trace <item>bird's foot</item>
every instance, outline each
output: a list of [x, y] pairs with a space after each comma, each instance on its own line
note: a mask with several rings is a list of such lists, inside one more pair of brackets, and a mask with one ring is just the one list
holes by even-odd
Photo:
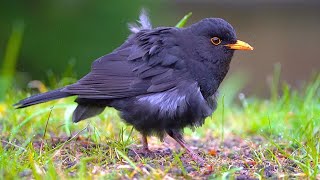
[[184, 140], [181, 133], [179, 131], [173, 130], [168, 130], [167, 132], [169, 135], [170, 136], [174, 139], [184, 148], [194, 161], [200, 165], [201, 166], [203, 166], [205, 162], [205, 160], [198, 155], [198, 154], [194, 152]]
[[142, 135], [141, 141], [142, 145], [142, 148], [132, 149], [132, 153], [129, 152], [129, 156], [132, 156], [137, 157], [135, 156], [142, 157], [148, 157], [153, 156], [154, 153], [151, 151], [150, 150], [148, 146], [147, 136], [146, 135]]
[[148, 149], [144, 148], [136, 148], [134, 149], [130, 149], [129, 154], [129, 156], [133, 156], [148, 157], [150, 156], [154, 153]]
[[140, 148], [130, 149], [128, 155], [137, 159], [142, 158], [153, 158], [160, 157], [171, 156], [172, 154], [172, 150], [168, 148], [162, 149], [158, 149], [151, 151], [150, 149], [146, 149], [142, 147], [143, 148]]
[[195, 162], [201, 166], [203, 166], [205, 162], [205, 160], [196, 153], [193, 151], [187, 150], [188, 153]]

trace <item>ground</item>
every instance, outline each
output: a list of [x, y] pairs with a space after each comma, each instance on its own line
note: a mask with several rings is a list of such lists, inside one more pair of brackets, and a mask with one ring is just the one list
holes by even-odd
[[103, 114], [85, 121], [75, 124], [71, 122], [72, 111], [75, 107], [74, 98], [69, 98], [39, 105], [24, 109], [16, 110], [10, 105], [31, 94], [17, 89], [8, 93], [6, 99], [0, 106], [0, 179], [22, 178], [27, 179], [40, 179], [44, 178], [59, 179], [71, 179], [86, 178], [97, 179], [101, 178], [110, 179], [215, 179], [268, 179], [289, 178], [302, 179], [319, 179], [320, 116], [320, 76], [316, 76], [310, 83], [300, 90], [293, 90], [285, 84], [279, 94], [272, 94], [270, 99], [250, 97], [240, 93], [223, 91], [218, 102], [219, 106], [215, 113], [206, 119], [206, 123], [202, 126], [193, 130], [186, 128], [184, 134], [186, 140], [199, 155], [207, 162], [203, 165], [196, 164], [189, 156], [176, 142], [169, 137], [165, 138], [163, 143], [153, 136], [148, 139], [152, 153], [147, 154], [141, 153], [140, 134], [131, 127], [125, 124], [119, 117], [117, 111], [109, 108]]
[[[161, 142], [155, 138], [149, 138], [152, 154], [144, 154], [135, 152], [142, 146], [134, 144], [127, 149], [127, 157], [129, 157], [134, 165], [120, 157], [123, 155], [116, 155], [115, 159], [117, 159], [115, 163], [108, 161], [110, 149], [110, 145], [106, 144], [98, 144], [85, 137], [78, 135], [71, 140], [67, 137], [55, 137], [45, 140], [39, 137], [32, 144], [35, 151], [40, 154], [43, 151], [57, 149], [52, 157], [54, 163], [60, 171], [66, 171], [69, 177], [78, 177], [77, 169], [81, 168], [82, 159], [87, 159], [85, 167], [86, 173], [93, 177], [98, 177], [111, 175], [118, 178], [122, 177], [126, 179], [138, 178], [154, 176], [158, 176], [159, 178], [174, 179], [194, 178], [201, 179], [213, 178], [219, 176], [228, 178], [243, 179], [278, 178], [280, 177], [305, 178], [306, 176], [295, 162], [289, 159], [276, 149], [269, 153], [269, 145], [264, 143], [267, 141], [262, 137], [258, 136], [242, 139], [234, 135], [226, 138], [222, 144], [220, 140], [209, 135], [203, 139], [192, 139], [188, 138], [187, 141], [192, 142], [193, 148], [206, 160], [205, 164], [200, 166], [196, 163], [169, 137], [165, 138], [164, 142]], [[33, 177], [33, 173], [31, 169], [27, 168], [19, 173], [19, 176], [29, 179]], [[38, 167], [38, 173], [42, 175], [46, 173], [46, 169], [42, 167]], [[5, 148], [11, 146], [4, 140], [2, 144]], [[101, 151], [99, 156], [95, 156], [96, 151]], [[269, 157], [273, 155], [276, 156], [277, 160]]]

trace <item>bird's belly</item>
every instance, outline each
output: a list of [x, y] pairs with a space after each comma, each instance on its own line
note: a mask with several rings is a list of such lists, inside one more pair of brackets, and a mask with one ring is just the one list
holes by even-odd
[[[121, 112], [121, 116], [127, 123], [132, 125], [139, 131], [143, 134], [148, 135], [154, 134], [157, 135], [162, 136], [165, 130], [170, 129], [182, 129], [187, 126], [199, 126], [203, 124], [205, 118], [213, 113], [213, 109], [209, 110], [205, 115], [203, 112], [204, 110], [198, 107], [192, 107], [195, 105], [189, 103], [187, 97], [179, 94], [173, 91], [169, 93], [167, 92], [157, 93], [148, 95], [140, 96], [128, 99], [122, 102], [119, 101], [121, 105], [121, 109], [113, 106]], [[206, 107], [209, 105], [205, 105]]]

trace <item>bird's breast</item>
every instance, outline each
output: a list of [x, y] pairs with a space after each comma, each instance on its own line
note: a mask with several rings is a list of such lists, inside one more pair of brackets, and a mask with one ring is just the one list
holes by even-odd
[[203, 98], [199, 88], [192, 87], [197, 84], [191, 84], [190, 86], [183, 89], [174, 88], [170, 90], [162, 92], [146, 94], [146, 95], [137, 96], [119, 103], [121, 107], [120, 111], [123, 119], [128, 123], [134, 126], [139, 131], [147, 133], [145, 134], [150, 134], [150, 132], [157, 132], [155, 133], [163, 132], [167, 129], [181, 129], [187, 126], [199, 126], [203, 124], [205, 118], [211, 115], [214, 109], [212, 103]]

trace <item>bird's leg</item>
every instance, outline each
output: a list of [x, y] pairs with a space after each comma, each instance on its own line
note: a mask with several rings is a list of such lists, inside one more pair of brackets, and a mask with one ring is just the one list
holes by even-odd
[[142, 134], [141, 142], [142, 142], [143, 147], [143, 151], [147, 152], [145, 153], [150, 153], [151, 152], [148, 147], [148, 143], [147, 136]]
[[195, 161], [200, 164], [203, 164], [205, 162], [203, 158], [202, 158], [192, 150], [189, 146], [184, 140], [182, 135], [179, 131], [173, 130], [167, 130], [168, 135], [178, 142], [188, 153], [192, 158]]

